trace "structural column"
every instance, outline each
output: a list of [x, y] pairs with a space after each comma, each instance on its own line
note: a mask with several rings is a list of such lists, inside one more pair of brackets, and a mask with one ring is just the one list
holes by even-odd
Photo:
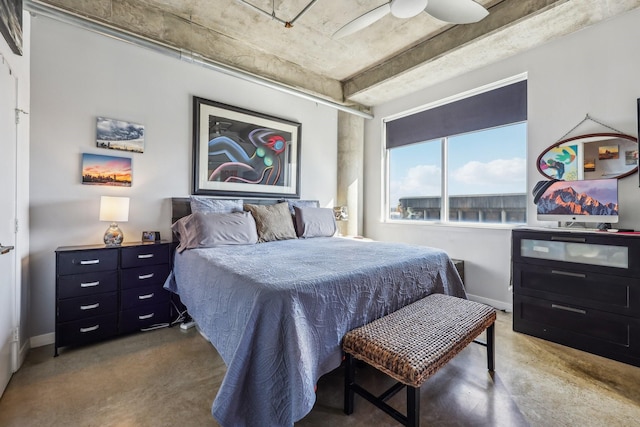
[[338, 111], [338, 145], [337, 156], [338, 166], [336, 206], [347, 206], [349, 217], [348, 221], [339, 221], [338, 226], [342, 235], [363, 235], [363, 168], [364, 146], [364, 118], [344, 112]]

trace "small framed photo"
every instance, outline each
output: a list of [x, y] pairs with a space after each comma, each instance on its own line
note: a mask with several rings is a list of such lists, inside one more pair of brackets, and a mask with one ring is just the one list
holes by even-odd
[[161, 240], [160, 237], [160, 232], [158, 231], [143, 231], [142, 234], [142, 242], [145, 243], [153, 243]]

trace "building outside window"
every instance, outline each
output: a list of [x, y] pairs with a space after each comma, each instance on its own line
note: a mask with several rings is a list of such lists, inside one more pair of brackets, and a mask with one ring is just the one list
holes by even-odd
[[[401, 118], [398, 122], [387, 122], [387, 219], [429, 221], [457, 223], [496, 223], [507, 224], [526, 223], [526, 136], [527, 132], [526, 115], [526, 80], [516, 84], [495, 89], [487, 96], [487, 92]], [[474, 112], [488, 108], [499, 99], [515, 104], [508, 108], [500, 108], [473, 120], [466, 120], [470, 108]], [[462, 125], [441, 124], [447, 121], [452, 121], [450, 117], [464, 117]], [[419, 139], [423, 136], [438, 136], [428, 139]]]

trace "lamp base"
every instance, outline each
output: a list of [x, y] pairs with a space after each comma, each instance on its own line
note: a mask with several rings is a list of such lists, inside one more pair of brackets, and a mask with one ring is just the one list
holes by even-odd
[[105, 245], [110, 246], [119, 246], [123, 241], [124, 236], [122, 231], [121, 231], [116, 223], [111, 223], [110, 227], [106, 231], [103, 238]]

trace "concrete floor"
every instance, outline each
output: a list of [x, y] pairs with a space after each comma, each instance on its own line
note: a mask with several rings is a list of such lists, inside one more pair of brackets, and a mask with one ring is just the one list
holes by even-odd
[[[52, 345], [31, 350], [23, 366], [13, 377], [0, 402], [0, 426], [217, 426], [209, 410], [225, 371], [224, 364], [214, 348], [201, 337], [195, 329], [185, 332], [172, 328], [137, 334], [86, 347], [62, 350], [59, 357], [54, 358]], [[496, 372], [493, 379], [487, 374], [485, 349], [473, 343], [422, 386], [422, 426], [626, 426], [637, 425], [640, 415], [640, 368], [624, 364], [513, 332], [511, 328], [511, 315], [499, 312], [496, 330]], [[354, 415], [342, 414], [342, 370], [336, 370], [319, 379], [316, 407], [295, 426], [397, 426], [395, 421], [357, 396]], [[365, 386], [382, 391], [389, 385], [389, 379], [369, 368], [361, 368], [358, 374]], [[398, 409], [404, 409], [404, 393], [400, 392], [390, 400]]]

